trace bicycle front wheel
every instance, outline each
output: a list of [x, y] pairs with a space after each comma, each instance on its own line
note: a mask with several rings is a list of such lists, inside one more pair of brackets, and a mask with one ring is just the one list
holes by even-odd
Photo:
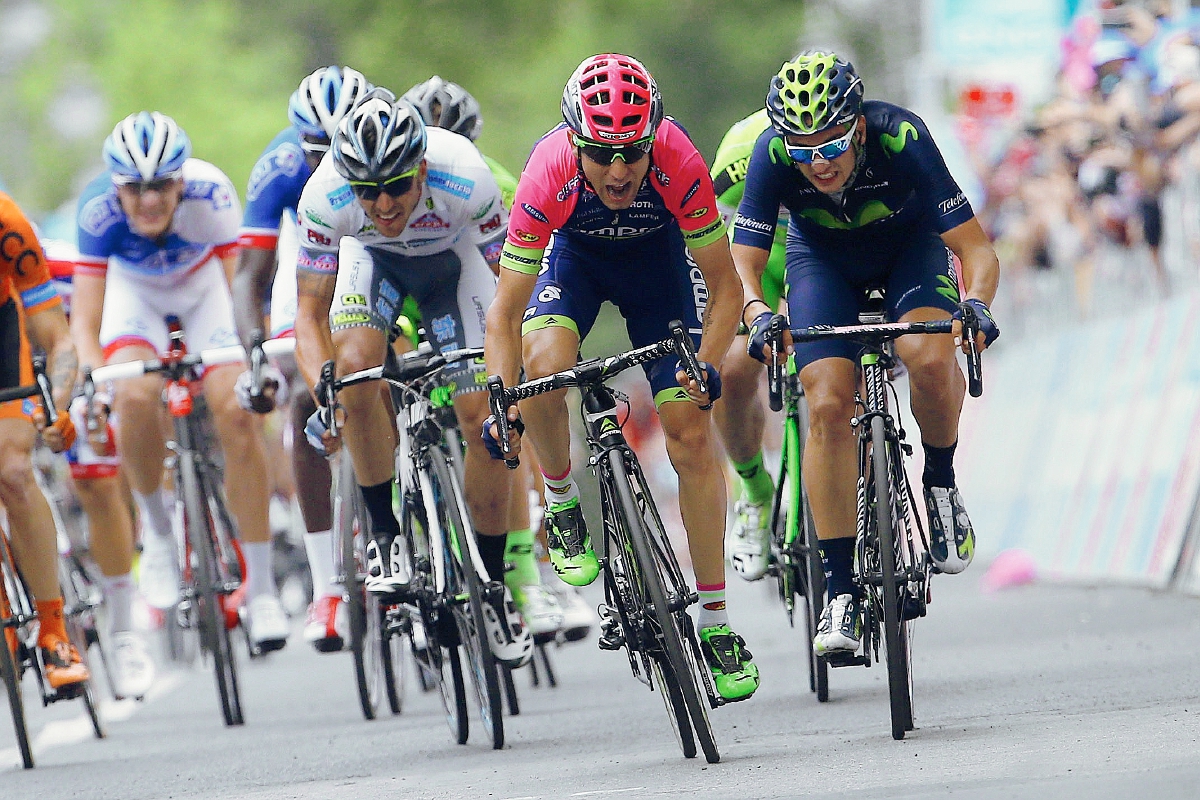
[[437, 487], [435, 494], [443, 535], [447, 545], [446, 554], [448, 562], [447, 582], [455, 597], [453, 612], [463, 651], [467, 659], [467, 670], [473, 685], [483, 728], [495, 750], [504, 747], [503, 696], [498, 673], [499, 667], [488, 643], [484, 618], [485, 588], [470, 557], [465, 537], [474, 535], [473, 530], [467, 526], [460, 511], [461, 494], [443, 453], [435, 449], [429, 453], [430, 477]]
[[185, 451], [178, 454], [180, 480], [184, 498], [184, 523], [190, 550], [191, 581], [197, 621], [202, 645], [212, 658], [223, 718], [227, 726], [243, 724], [235, 657], [224, 611], [225, 586], [219, 565], [214, 523], [205, 500], [199, 472], [193, 452]]
[[19, 647], [13, 603], [10, 599], [19, 596], [20, 588], [5, 533], [0, 529], [0, 618], [5, 623], [0, 632], [0, 677], [5, 685], [15, 733], [24, 768], [31, 769], [35, 766], [24, 710], [20, 681], [20, 671], [17, 661], [16, 653]]
[[344, 451], [338, 456], [333, 487], [333, 537], [340, 554], [343, 578], [343, 589], [347, 609], [356, 683], [361, 709], [367, 720], [375, 720], [383, 692], [382, 635], [381, 614], [377, 601], [366, 592], [363, 567], [366, 563], [366, 538], [369, 534], [365, 506], [356, 482], [348, 453]]
[[[700, 656], [690, 618], [686, 612], [688, 590], [670, 551], [670, 544], [647, 486], [636, 464], [627, 469], [623, 450], [609, 450], [609, 462], [620, 508], [630, 534], [641, 585], [647, 594], [651, 613], [661, 645], [661, 676], [668, 684], [668, 708], [682, 735], [683, 726], [670, 699], [671, 690], [677, 688], [687, 718], [709, 763], [718, 763], [720, 758], [707, 712], [707, 696], [700, 692], [698, 668], [708, 668]], [[686, 738], [680, 738], [685, 757], [695, 757], [695, 749], [686, 747]], [[672, 677], [677, 687], [669, 685]]]
[[884, 418], [876, 414], [871, 421], [872, 461], [875, 513], [878, 537], [882, 585], [882, 610], [889, 689], [892, 737], [900, 741], [912, 727], [911, 653], [909, 648], [907, 624], [903, 619], [901, 586], [905, 579], [903, 575], [904, 562], [897, 559], [897, 548], [903, 544], [899, 541], [895, 501], [898, 497], [891, 462], [896, 455], [888, 443]]

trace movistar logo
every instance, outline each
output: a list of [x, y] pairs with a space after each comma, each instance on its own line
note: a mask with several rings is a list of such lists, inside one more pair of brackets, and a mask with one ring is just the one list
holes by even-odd
[[909, 122], [905, 121], [900, 125], [898, 134], [894, 136], [884, 132], [880, 136], [880, 141], [884, 148], [894, 154], [898, 154], [906, 147], [910, 133], [914, 142], [918, 139], [919, 135], [915, 127]]
[[771, 140], [769, 147], [770, 156], [772, 163], [791, 166], [793, 162], [791, 158], [787, 153], [783, 138], [776, 137]]
[[937, 278], [938, 285], [935, 290], [939, 294], [953, 302], [958, 303], [960, 298], [957, 283], [955, 279], [946, 275], [938, 275]]

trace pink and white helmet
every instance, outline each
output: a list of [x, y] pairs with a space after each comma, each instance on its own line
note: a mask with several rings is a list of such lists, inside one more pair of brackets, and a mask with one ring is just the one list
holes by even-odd
[[585, 59], [576, 69], [565, 86], [562, 103], [562, 113], [567, 124], [580, 138], [595, 142], [617, 144], [652, 138], [663, 118], [662, 100], [655, 81], [643, 65], [634, 58], [618, 54], [600, 54]]

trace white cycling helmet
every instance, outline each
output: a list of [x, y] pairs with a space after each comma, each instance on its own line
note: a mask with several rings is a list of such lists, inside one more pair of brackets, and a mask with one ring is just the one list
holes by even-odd
[[304, 136], [331, 139], [341, 119], [371, 87], [363, 75], [357, 71], [348, 67], [329, 66], [318, 69], [303, 79], [290, 99], [288, 113], [291, 124]]
[[474, 97], [459, 85], [435, 75], [428, 80], [413, 87], [404, 94], [402, 99], [409, 101], [418, 111], [426, 125], [438, 127], [460, 134], [475, 142], [482, 129], [480, 106]]
[[158, 112], [143, 111], [129, 116], [119, 122], [104, 143], [103, 153], [106, 164], [117, 180], [147, 182], [171, 176], [179, 172], [191, 154], [191, 146], [188, 137], [172, 118]]
[[344, 116], [333, 137], [331, 147], [333, 163], [339, 174], [347, 180], [374, 181], [387, 179], [407, 172], [419, 166], [425, 154], [427, 142], [426, 128], [418, 111], [407, 101], [398, 99], [387, 89], [376, 87], [365, 94], [348, 114]]

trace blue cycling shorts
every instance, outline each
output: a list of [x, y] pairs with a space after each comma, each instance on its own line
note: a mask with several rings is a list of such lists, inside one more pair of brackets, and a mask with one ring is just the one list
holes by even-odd
[[[678, 227], [671, 225], [659, 231], [633, 240], [608, 241], [562, 231], [555, 232], [523, 319], [522, 336], [549, 326], [573, 329], [583, 341], [593, 325], [603, 301], [611, 301], [624, 317], [629, 338], [635, 349], [670, 337], [669, 322], [678, 319], [685, 324], [698, 348], [701, 329], [700, 319], [707, 300], [707, 289], [700, 271], [691, 258]], [[670, 356], [643, 365], [657, 404], [686, 398], [675, 377], [676, 358]]]
[[[896, 321], [914, 309], [926, 307], [940, 308], [952, 314], [959, 304], [959, 283], [953, 257], [939, 236], [932, 231], [918, 232], [904, 243], [892, 249], [874, 249], [870, 253], [838, 251], [827, 247], [814, 247], [789, 228], [787, 243], [786, 282], [789, 324], [794, 329], [818, 325], [846, 326], [858, 324], [858, 314], [865, 309], [865, 288], [871, 284], [885, 287], [886, 307], [889, 321]], [[795, 356], [797, 370], [820, 359], [836, 357], [856, 360], [861, 346], [849, 341], [827, 340], [818, 342], [795, 343]]]

